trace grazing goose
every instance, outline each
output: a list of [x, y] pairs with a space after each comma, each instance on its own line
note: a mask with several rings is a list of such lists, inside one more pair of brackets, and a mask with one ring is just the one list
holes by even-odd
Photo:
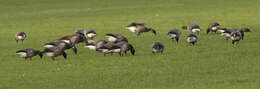
[[103, 46], [97, 49], [97, 51], [103, 52], [104, 54], [104, 55], [109, 53], [113, 54], [111, 53], [119, 53], [120, 56], [124, 56], [127, 52], [128, 51], [130, 51], [133, 56], [135, 54], [135, 50], [133, 46], [127, 42], [123, 41], [120, 42], [116, 43], [111, 43], [111, 42], [106, 44]]
[[80, 29], [75, 32], [75, 33], [79, 34], [83, 34], [86, 39], [90, 39], [88, 38], [93, 39], [95, 36], [96, 38], [96, 34], [95, 30], [91, 29], [84, 30]]
[[191, 35], [190, 33], [187, 37], [187, 42], [190, 44], [195, 45], [196, 41], [197, 43], [198, 37], [196, 35], [191, 33]]
[[154, 35], [156, 35], [156, 31], [154, 29], [150, 28], [148, 28], [146, 27], [144, 22], [134, 22], [129, 25], [125, 27], [127, 28], [125, 29], [131, 30], [129, 31], [134, 32], [139, 36], [141, 33], [146, 32], [152, 31]]
[[26, 33], [23, 31], [17, 31], [15, 37], [15, 39], [18, 45], [18, 41], [21, 40], [22, 42], [23, 44], [23, 42], [26, 37]]
[[156, 41], [158, 42], [154, 42], [152, 45], [152, 53], [161, 53], [162, 54], [164, 50], [164, 46], [163, 43]]
[[182, 26], [182, 29], [187, 30], [189, 30], [191, 33], [195, 33], [199, 34], [200, 30], [201, 30], [199, 25], [194, 23], [191, 24], [187, 25], [189, 26]]
[[59, 46], [61, 45], [53, 47], [47, 48], [46, 48], [39, 54], [46, 54], [48, 56], [52, 58], [52, 60], [55, 60], [55, 57], [62, 55], [63, 55], [63, 56], [66, 60], [67, 56], [67, 55], [62, 47]]
[[76, 55], [77, 53], [77, 47], [76, 49], [75, 45], [68, 44], [72, 42], [69, 41], [68, 43], [66, 41], [62, 40], [58, 40], [53, 42], [47, 43], [43, 46], [46, 48], [49, 48], [58, 46], [65, 50], [68, 49], [72, 48], [73, 51]]
[[87, 39], [89, 38], [92, 39], [95, 37], [96, 37], [96, 33], [95, 30], [91, 29], [86, 29], [88, 30], [85, 30], [84, 34]]
[[105, 37], [107, 38], [109, 42], [113, 42], [116, 43], [122, 41], [128, 42], [127, 38], [122, 35], [118, 34], [106, 34]]
[[213, 22], [209, 24], [207, 30], [206, 34], [207, 33], [208, 34], [210, 32], [215, 32], [216, 33], [219, 28], [220, 30], [220, 24], [217, 22]]
[[30, 59], [34, 56], [39, 55], [41, 59], [42, 57], [42, 53], [41, 55], [39, 50], [36, 50], [32, 48], [25, 48], [23, 49], [18, 51], [15, 53], [21, 57], [26, 58], [24, 59], [30, 58]]
[[103, 46], [107, 43], [105, 40], [94, 40], [93, 42], [89, 42], [85, 44], [85, 48], [89, 48], [91, 50], [95, 50]]
[[231, 38], [232, 42], [233, 46], [234, 44], [239, 42], [242, 38], [242, 33], [239, 31], [233, 31], [231, 34], [230, 40]]
[[243, 41], [244, 37], [244, 32], [250, 32], [252, 31], [248, 28], [243, 28], [239, 30], [232, 28], [225, 28], [223, 34], [222, 32], [222, 36], [225, 36], [227, 40], [231, 38], [231, 33], [237, 31], [239, 31], [241, 34], [241, 38]]
[[[127, 42], [123, 41], [119, 42], [113, 45], [119, 47], [120, 47], [119, 54], [121, 55], [119, 56], [123, 56], [128, 52], [126, 51], [130, 51], [132, 55], [135, 55], [135, 50], [133, 46]], [[111, 49], [113, 53], [114, 52], [118, 52], [119, 51], [113, 51], [118, 49]]]
[[67, 35], [59, 39], [60, 40], [61, 40], [69, 44], [74, 45], [79, 43], [82, 42], [86, 41], [85, 36], [84, 38], [84, 34], [78, 33], [74, 33], [76, 34], [68, 35]]
[[170, 37], [173, 41], [175, 39], [177, 42], [178, 43], [181, 33], [181, 31], [177, 29], [173, 29], [168, 32], [168, 37]]
[[233, 28], [224, 28], [222, 34], [221, 35], [227, 38], [226, 39], [226, 40], [230, 39], [232, 31], [233, 32], [237, 30]]

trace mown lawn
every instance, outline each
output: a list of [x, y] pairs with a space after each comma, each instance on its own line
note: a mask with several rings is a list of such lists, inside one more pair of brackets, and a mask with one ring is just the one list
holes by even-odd
[[[260, 75], [260, 32], [259, 28], [260, 16], [260, 0], [155, 0], [0, 0], [0, 77], [0, 88], [3, 89], [260, 89]], [[84, 48], [84, 44], [77, 45], [80, 54], [76, 55], [71, 50], [67, 50], [68, 56], [67, 61], [60, 57], [53, 61], [45, 56], [41, 60], [38, 56], [30, 60], [25, 60], [14, 54], [17, 50], [28, 47], [43, 50], [43, 44], [57, 39], [65, 35], [71, 34], [79, 28], [94, 28], [99, 35], [94, 39], [104, 39], [105, 33], [119, 33], [127, 37], [130, 43], [134, 45], [136, 52], [135, 56], [128, 55], [121, 58], [118, 54], [104, 56], [102, 53], [95, 52]], [[230, 27], [239, 28], [248, 27], [253, 31], [245, 34], [245, 39], [240, 42], [237, 46], [232, 46], [231, 41], [227, 41], [218, 34], [210, 34], [206, 35], [206, 29], [209, 23], [217, 21], [224, 27]], [[188, 46], [185, 38], [189, 31], [182, 30], [182, 35], [179, 44], [169, 39], [166, 34], [170, 29], [175, 28], [181, 29], [182, 26], [191, 23], [196, 23], [200, 25], [202, 29], [197, 46]], [[158, 35], [154, 36], [151, 32], [145, 33], [138, 37], [133, 33], [124, 29], [124, 27], [134, 21], [142, 21], [146, 22], [148, 27], [151, 27], [157, 30]], [[164, 43], [166, 49], [164, 54], [153, 55], [151, 51], [151, 44], [155, 41], [160, 41]], [[20, 43], [17, 45], [14, 39], [15, 32], [20, 30], [24, 31], [29, 35], [23, 44]]]

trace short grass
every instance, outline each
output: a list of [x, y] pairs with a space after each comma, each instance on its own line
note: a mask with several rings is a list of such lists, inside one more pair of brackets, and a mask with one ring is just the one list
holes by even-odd
[[[0, 88], [3, 89], [260, 89], [260, 50], [259, 46], [260, 40], [260, 27], [259, 23], [260, 19], [260, 0], [154, 0], [0, 0], [0, 43]], [[53, 41], [65, 35], [73, 33], [78, 28], [92, 28], [96, 30], [99, 35], [94, 39], [104, 39], [104, 34], [109, 33], [119, 33], [127, 37], [132, 45], [133, 44], [137, 51], [135, 56], [128, 55], [120, 58], [118, 54], [104, 56], [102, 53], [98, 53], [84, 48], [84, 44], [77, 45], [79, 52], [77, 56], [71, 50], [67, 50], [68, 56], [68, 61], [59, 56], [54, 62], [46, 56], [42, 59], [35, 57], [31, 60], [25, 60], [15, 55], [16, 51], [23, 48], [29, 47], [37, 49], [43, 49], [42, 45], [47, 42]], [[230, 41], [226, 41], [218, 34], [212, 34], [206, 35], [205, 30], [208, 24], [213, 21], [217, 21], [225, 27], [232, 27], [236, 28], [249, 27], [253, 31], [250, 33], [246, 33], [245, 39], [240, 42], [237, 46], [233, 46]], [[189, 46], [186, 42], [185, 38], [188, 32], [184, 30], [179, 44], [169, 39], [166, 35], [169, 30], [173, 28], [177, 28], [190, 23], [197, 23], [203, 28], [196, 46]], [[157, 30], [158, 35], [154, 36], [151, 32], [142, 34], [139, 38], [133, 33], [124, 29], [123, 27], [134, 21], [142, 21], [146, 22], [148, 27], [152, 27]], [[165, 53], [161, 55], [160, 54], [154, 55], [151, 52], [151, 44], [155, 41], [160, 41], [164, 43], [166, 47]], [[14, 40], [15, 32], [19, 30], [25, 31], [28, 35], [28, 37], [23, 44], [16, 44]]]

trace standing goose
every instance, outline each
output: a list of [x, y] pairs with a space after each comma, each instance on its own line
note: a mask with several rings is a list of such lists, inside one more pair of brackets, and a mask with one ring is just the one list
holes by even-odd
[[187, 37], [187, 42], [190, 44], [195, 45], [196, 41], [197, 43], [198, 37], [196, 35], [191, 33], [191, 35], [190, 33]]
[[187, 30], [189, 30], [191, 33], [195, 33], [199, 34], [200, 30], [201, 30], [199, 25], [194, 23], [191, 24], [187, 25], [189, 26], [182, 26], [182, 29]]
[[63, 56], [66, 60], [67, 56], [67, 55], [64, 50], [64, 46], [67, 45], [65, 43], [61, 43], [60, 45], [48, 48], [46, 48], [39, 54], [46, 54], [48, 56], [52, 58], [52, 60], [55, 60], [55, 57], [62, 55], [63, 55]]
[[170, 37], [173, 41], [175, 39], [177, 42], [178, 43], [181, 33], [181, 31], [177, 29], [173, 29], [168, 32], [168, 37]]
[[105, 37], [107, 38], [109, 42], [113, 42], [116, 43], [122, 41], [128, 42], [127, 38], [122, 35], [118, 34], [106, 34]]
[[127, 28], [125, 29], [131, 30], [129, 31], [134, 32], [139, 36], [141, 33], [146, 32], [152, 31], [154, 35], [156, 35], [156, 31], [152, 28], [148, 28], [146, 27], [144, 22], [134, 22], [129, 25], [125, 27]]
[[158, 42], [154, 42], [152, 45], [152, 53], [161, 53], [162, 54], [164, 50], [164, 46], [163, 43], [156, 41]]
[[72, 42], [69, 41], [68, 43], [66, 41], [62, 40], [58, 40], [53, 42], [47, 43], [43, 46], [46, 48], [57, 47], [58, 46], [65, 50], [68, 49], [72, 48], [73, 51], [76, 55], [77, 53], [77, 47], [76, 49], [75, 45], [68, 44]]
[[217, 22], [213, 22], [209, 24], [207, 30], [206, 34], [207, 33], [208, 34], [210, 32], [215, 32], [216, 33], [219, 28], [220, 30], [220, 24]]
[[34, 56], [39, 55], [41, 59], [42, 57], [42, 53], [41, 55], [39, 50], [36, 50], [32, 48], [25, 48], [23, 49], [18, 51], [15, 53], [21, 57], [26, 58], [24, 59], [30, 58], [30, 59]]
[[23, 31], [17, 31], [15, 37], [15, 39], [18, 45], [18, 41], [21, 40], [22, 42], [23, 44], [23, 42], [26, 37], [26, 33]]
[[91, 50], [95, 50], [103, 46], [107, 43], [105, 40], [94, 40], [93, 42], [89, 42], [85, 44], [85, 48], [89, 48]]

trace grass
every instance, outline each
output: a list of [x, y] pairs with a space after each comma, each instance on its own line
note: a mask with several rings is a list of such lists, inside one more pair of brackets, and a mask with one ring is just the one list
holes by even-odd
[[[207, 0], [154, 0], [150, 1], [146, 0], [48, 0], [0, 0], [0, 36], [1, 46], [0, 59], [0, 88], [3, 89], [259, 89], [260, 76], [260, 56], [259, 45], [260, 41], [259, 37], [260, 33], [259, 29], [260, 13], [260, 1], [256, 0], [219, 0], [215, 1]], [[65, 60], [59, 56], [55, 62], [46, 56], [42, 59], [35, 57], [31, 60], [24, 60], [15, 55], [16, 51], [23, 48], [29, 47], [43, 50], [42, 44], [53, 41], [65, 35], [73, 33], [78, 28], [93, 28], [97, 31], [98, 35], [95, 39], [104, 39], [105, 33], [119, 33], [127, 37], [132, 45], [133, 44], [137, 51], [135, 56], [128, 55], [120, 58], [118, 54], [103, 56], [103, 54], [88, 50], [83, 48], [84, 44], [77, 45], [80, 54], [76, 55], [71, 50], [67, 50], [69, 60]], [[230, 41], [226, 41], [218, 34], [212, 34], [206, 35], [206, 28], [209, 23], [217, 20], [224, 27], [232, 27], [237, 28], [248, 27], [253, 31], [250, 33], [246, 33], [245, 39], [241, 41], [235, 48]], [[166, 35], [169, 30], [173, 28], [179, 28], [192, 22], [197, 23], [203, 28], [196, 46], [188, 46], [185, 39], [188, 32], [183, 30], [179, 45], [170, 40]], [[152, 27], [157, 30], [158, 34], [156, 37], [151, 33], [145, 33], [138, 37], [134, 34], [124, 29], [123, 27], [134, 21], [145, 21], [148, 27]], [[151, 44], [158, 40], [164, 43], [166, 47], [164, 55], [152, 55], [151, 50]], [[14, 33], [19, 30], [23, 30], [29, 35], [23, 44], [16, 44], [14, 40]]]

